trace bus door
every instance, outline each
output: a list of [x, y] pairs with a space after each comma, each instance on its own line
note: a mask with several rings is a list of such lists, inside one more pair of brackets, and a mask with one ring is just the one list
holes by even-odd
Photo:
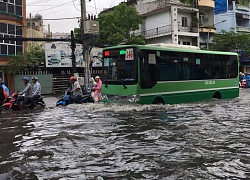
[[140, 74], [141, 80], [140, 78], [141, 84], [141, 88], [143, 89], [152, 88], [157, 82], [157, 70], [156, 55], [155, 51], [150, 51], [142, 50], [140, 58]]

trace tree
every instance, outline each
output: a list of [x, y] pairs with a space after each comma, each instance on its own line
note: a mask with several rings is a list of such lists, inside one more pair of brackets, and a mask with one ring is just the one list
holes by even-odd
[[42, 63], [45, 63], [45, 51], [39, 46], [32, 46], [34, 47], [29, 47], [29, 49], [28, 50], [18, 54], [17, 55], [12, 57], [5, 66], [6, 71], [8, 74], [15, 75], [19, 74], [23, 71], [31, 70], [35, 70], [35, 66], [36, 66]]
[[[99, 14], [98, 20], [100, 25], [99, 36], [97, 42], [97, 44], [102, 45], [116, 45], [121, 43], [126, 44], [132, 43], [137, 44], [146, 44], [146, 42], [144, 36], [140, 35], [136, 35], [132, 33], [131, 32], [139, 29], [139, 25], [142, 23], [142, 19], [140, 14], [137, 12], [135, 8], [131, 6], [127, 6], [126, 3], [120, 3], [119, 5], [115, 7], [113, 11], [107, 13], [103, 13]], [[82, 32], [81, 28], [75, 28], [74, 30], [74, 34], [76, 39], [82, 39]]]
[[192, 6], [197, 7], [198, 3], [197, 4], [197, 0], [179, 0], [182, 4], [187, 5], [188, 5]]
[[234, 31], [230, 31], [228, 32], [224, 30], [222, 30], [220, 34], [214, 34], [213, 44], [210, 46], [212, 50], [227, 51], [231, 51], [235, 52], [244, 51], [250, 53], [250, 34], [244, 33], [235, 33]]
[[100, 14], [98, 19], [100, 24], [100, 29], [98, 42], [102, 44], [111, 45], [116, 45], [122, 43], [132, 43], [130, 42], [141, 44], [145, 44], [145, 38], [141, 35], [138, 36], [131, 34], [131, 32], [139, 29], [139, 25], [143, 22], [141, 17], [134, 7], [128, 6], [124, 3], [120, 3], [119, 5], [114, 8], [114, 11]]
[[81, 40], [82, 38], [82, 29], [80, 28], [74, 28], [74, 35], [75, 39], [77, 39]]

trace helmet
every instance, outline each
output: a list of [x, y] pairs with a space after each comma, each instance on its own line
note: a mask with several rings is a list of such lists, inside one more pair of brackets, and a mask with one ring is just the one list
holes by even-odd
[[31, 80], [37, 80], [39, 79], [35, 76], [31, 78], [33, 79]]
[[71, 76], [70, 79], [70, 81], [75, 81], [76, 80], [74, 76]]
[[25, 81], [29, 82], [29, 78], [27, 77], [25, 77], [21, 80], [25, 80]]

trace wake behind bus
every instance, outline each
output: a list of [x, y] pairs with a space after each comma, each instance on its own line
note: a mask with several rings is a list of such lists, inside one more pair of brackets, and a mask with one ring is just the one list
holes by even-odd
[[224, 99], [239, 97], [239, 81], [238, 77], [239, 71], [238, 53], [200, 50], [198, 47], [192, 46], [160, 44], [154, 44], [152, 45], [124, 45], [109, 47], [103, 49], [103, 77], [102, 98], [108, 101], [117, 100], [140, 103], [141, 104], [169, 104], [186, 103], [211, 99], [213, 98]]

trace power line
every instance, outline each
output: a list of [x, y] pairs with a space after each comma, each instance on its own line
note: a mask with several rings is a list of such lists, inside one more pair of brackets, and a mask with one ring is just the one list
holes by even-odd
[[[55, 4], [51, 5], [26, 5], [29, 6], [37, 6], [41, 7], [52, 6], [59, 6], [59, 4]], [[77, 5], [81, 5], [79, 4], [74, 4]], [[66, 5], [69, 6], [71, 4], [67, 5], [69, 4]], [[73, 4], [72, 3], [72, 5], [73, 5]], [[0, 4], [0, 6], [1, 6], [1, 5]]]
[[69, 1], [57, 6], [58, 7], [53, 7], [45, 9], [43, 9], [31, 12], [32, 13], [37, 12], [44, 11], [56, 8], [60, 7], [64, 5], [72, 2], [76, 0], [71, 0], [73, 1]]
[[47, 19], [41, 19], [44, 20], [66, 20], [69, 19], [67, 20], [72, 19], [80, 19], [82, 17], [64, 17], [66, 18], [61, 18]]
[[32, 2], [26, 5], [29, 5], [33, 3], [33, 4], [37, 4], [47, 2], [51, 0], [38, 0], [34, 2]]
[[75, 4], [73, 0], [73, 4], [75, 8], [76, 9], [80, 12], [82, 11], [78, 9]]

